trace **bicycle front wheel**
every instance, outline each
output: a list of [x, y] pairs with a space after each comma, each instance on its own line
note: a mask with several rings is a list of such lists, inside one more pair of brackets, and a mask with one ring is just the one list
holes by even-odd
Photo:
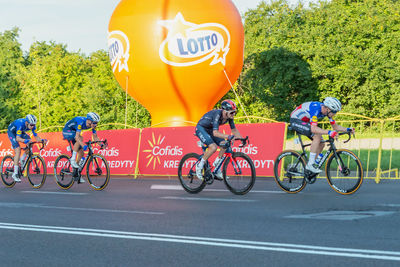
[[29, 161], [27, 165], [27, 176], [29, 181], [32, 186], [32, 187], [37, 189], [41, 187], [42, 187], [45, 182], [47, 174], [46, 169], [45, 161], [44, 160], [41, 156], [37, 155], [33, 155]]
[[56, 160], [55, 159], [54, 170], [54, 174], [57, 185], [63, 189], [67, 190], [68, 189], [74, 184], [73, 173], [73, 169], [70, 163], [70, 157], [67, 155], [63, 154], [59, 156], [58, 156]]
[[13, 172], [14, 170], [14, 166], [13, 157], [9, 155], [8, 155], [4, 157], [1, 163], [1, 176], [3, 184], [7, 187], [13, 187], [15, 184], [16, 183], [12, 177]]
[[336, 155], [332, 153], [329, 157], [327, 161], [326, 168], [326, 174], [329, 185], [338, 193], [344, 195], [351, 194], [357, 191], [361, 185], [363, 180], [363, 170], [361, 162], [357, 156], [351, 151], [346, 149], [339, 149], [336, 151]]
[[276, 159], [274, 165], [274, 177], [276, 182], [281, 189], [288, 193], [297, 193], [304, 189], [306, 182], [304, 178], [304, 174], [306, 163], [304, 159], [297, 151], [287, 150], [280, 153]]
[[[201, 180], [196, 176], [196, 166], [199, 162], [200, 155], [195, 153], [189, 153], [184, 156], [181, 160], [178, 167], [178, 177], [181, 184], [185, 191], [192, 193], [198, 193], [203, 190], [206, 184], [205, 179]], [[203, 173], [204, 176], [204, 170]]]
[[228, 189], [233, 193], [239, 195], [243, 195], [249, 192], [253, 186], [255, 182], [256, 177], [256, 173], [254, 164], [250, 157], [246, 154], [241, 152], [234, 152], [229, 160], [226, 160], [223, 167], [223, 172], [224, 182]]
[[108, 185], [110, 178], [110, 171], [109, 166], [107, 161], [102, 155], [98, 154], [93, 154], [89, 159], [87, 163], [86, 174], [90, 185], [96, 190], [102, 190]]

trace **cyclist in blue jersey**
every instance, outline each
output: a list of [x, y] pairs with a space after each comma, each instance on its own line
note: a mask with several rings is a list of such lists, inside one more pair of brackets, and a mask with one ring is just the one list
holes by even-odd
[[[314, 166], [316, 155], [319, 155], [322, 151], [324, 147], [324, 143], [321, 143], [322, 135], [328, 135], [333, 138], [335, 138], [338, 132], [342, 132], [349, 131], [353, 133], [355, 132], [355, 128], [346, 128], [337, 124], [333, 118], [336, 113], [340, 111], [342, 106], [340, 101], [333, 97], [326, 97], [323, 102], [307, 102], [300, 105], [291, 113], [290, 122], [291, 127], [297, 132], [310, 138], [312, 141], [310, 149], [310, 153], [309, 160], [306, 166], [306, 169], [314, 173], [319, 173], [322, 171], [315, 166]], [[333, 130], [326, 130], [318, 127], [318, 121], [326, 117], [328, 117]]]
[[[209, 157], [215, 153], [218, 147], [220, 147], [220, 151], [218, 156], [212, 165], [217, 166], [226, 150], [224, 147], [226, 141], [230, 136], [219, 131], [219, 126], [224, 124], [228, 122], [230, 126], [232, 135], [237, 138], [242, 138], [240, 133], [235, 126], [234, 121], [234, 117], [237, 112], [236, 104], [231, 100], [224, 100], [221, 104], [221, 109], [212, 110], [206, 113], [199, 121], [196, 127], [196, 136], [200, 139], [202, 143], [208, 145], [208, 149], [204, 154], [200, 162], [196, 167], [196, 174], [199, 179], [203, 180], [202, 170], [206, 161], [207, 161]], [[223, 176], [220, 168], [216, 175], [218, 178], [222, 179]]]
[[[66, 123], [64, 127], [62, 133], [65, 140], [71, 141], [73, 145], [73, 149], [72, 154], [70, 161], [73, 168], [80, 168], [80, 165], [76, 162], [84, 163], [79, 161], [83, 158], [83, 154], [87, 149], [87, 145], [83, 142], [83, 138], [81, 134], [82, 130], [92, 129], [92, 132], [94, 141], [99, 141], [96, 131], [95, 127], [96, 128], [100, 120], [100, 116], [94, 112], [89, 112], [86, 117], [81, 116], [73, 118]], [[81, 176], [80, 183], [86, 182]]]
[[[37, 118], [33, 115], [29, 114], [24, 118], [18, 119], [13, 122], [9, 125], [7, 133], [12, 145], [12, 147], [14, 150], [14, 171], [12, 177], [15, 182], [21, 182], [18, 172], [18, 164], [20, 160], [21, 148], [19, 142], [27, 144], [31, 142], [31, 138], [26, 132], [31, 130], [33, 135], [38, 142], [42, 141], [35, 131], [36, 130]], [[29, 151], [28, 149], [21, 157], [21, 165], [23, 165]]]

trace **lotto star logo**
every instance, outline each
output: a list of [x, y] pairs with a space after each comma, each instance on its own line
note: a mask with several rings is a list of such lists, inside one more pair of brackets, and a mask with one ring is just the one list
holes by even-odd
[[220, 63], [225, 66], [226, 58], [230, 48], [230, 34], [226, 27], [217, 23], [211, 23], [197, 24], [186, 21], [181, 13], [178, 13], [174, 19], [158, 21], [157, 23], [168, 30], [168, 34], [162, 43], [159, 50], [159, 55], [162, 61], [169, 65], [181, 67], [195, 65], [210, 60], [210, 65], [214, 65]]

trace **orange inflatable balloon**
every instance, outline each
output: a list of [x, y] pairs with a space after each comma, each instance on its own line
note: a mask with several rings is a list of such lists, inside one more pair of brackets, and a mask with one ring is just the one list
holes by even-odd
[[226, 75], [233, 84], [241, 73], [243, 63], [244, 33], [240, 15], [231, 0], [203, 0], [195, 2], [186, 0], [122, 0], [115, 9], [109, 23], [108, 43], [111, 66], [115, 76], [122, 88], [126, 89], [131, 96], [149, 110], [152, 118], [152, 126], [173, 126], [186, 125], [185, 121], [197, 122], [203, 114], [210, 110], [230, 89], [230, 84]]

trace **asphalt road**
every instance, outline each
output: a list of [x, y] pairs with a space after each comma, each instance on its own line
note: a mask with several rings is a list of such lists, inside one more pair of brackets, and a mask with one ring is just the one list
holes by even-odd
[[58, 188], [51, 175], [42, 189], [36, 190], [31, 188], [26, 180], [12, 188], [0, 187], [0, 266], [400, 266], [400, 181], [382, 181], [379, 185], [370, 180], [366, 181], [356, 194], [348, 196], [339, 195], [330, 188], [325, 180], [320, 180], [294, 195], [281, 192], [271, 179], [259, 179], [251, 192], [244, 196], [236, 196], [226, 190], [222, 182], [216, 182], [199, 194], [191, 195], [182, 190], [177, 180], [142, 178], [135, 180], [127, 178], [113, 178], [105, 191], [94, 191], [86, 184], [74, 185], [68, 192]]

